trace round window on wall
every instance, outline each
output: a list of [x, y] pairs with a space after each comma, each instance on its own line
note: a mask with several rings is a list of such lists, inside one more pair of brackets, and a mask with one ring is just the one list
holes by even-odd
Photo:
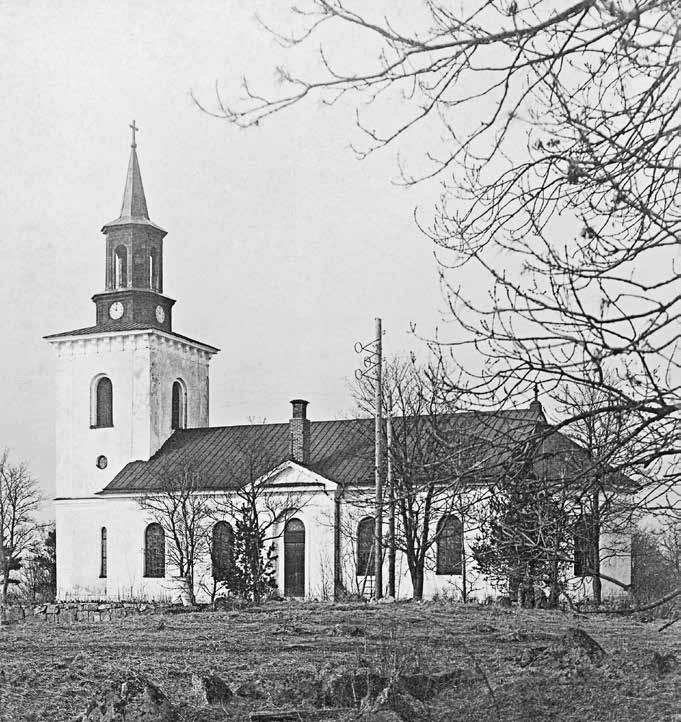
[[101, 455], [97, 457], [97, 459], [96, 464], [99, 469], [104, 469], [106, 468], [108, 464], [108, 460], [106, 456], [102, 455]]

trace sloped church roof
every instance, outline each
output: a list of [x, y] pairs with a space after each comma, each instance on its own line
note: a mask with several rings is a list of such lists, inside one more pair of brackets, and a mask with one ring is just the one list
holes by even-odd
[[[176, 430], [151, 459], [128, 463], [100, 494], [147, 492], [164, 487], [177, 469], [191, 469], [202, 489], [209, 490], [226, 490], [235, 488], [273, 469], [290, 458], [290, 428], [288, 423], [277, 423]], [[548, 429], [540, 404], [532, 404], [530, 408], [489, 412], [466, 412], [441, 416], [435, 426], [443, 437], [435, 441], [449, 448], [447, 452], [451, 454], [464, 447], [468, 456], [467, 467], [470, 474], [488, 474], [508, 463], [521, 444], [537, 437], [538, 424]], [[374, 478], [374, 419], [352, 419], [310, 422], [310, 442], [309, 469], [341, 486], [371, 484]], [[561, 434], [552, 434], [551, 453], [575, 448], [575, 444]], [[398, 435], [401, 427], [407, 428], [409, 421], [398, 417], [393, 421]]]

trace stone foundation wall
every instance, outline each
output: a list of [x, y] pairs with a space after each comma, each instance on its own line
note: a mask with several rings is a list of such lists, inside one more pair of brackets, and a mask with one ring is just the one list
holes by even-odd
[[48, 604], [39, 604], [34, 606], [18, 604], [0, 608], [0, 624], [9, 624], [27, 621], [54, 623], [92, 622], [108, 621], [134, 615], [157, 613], [169, 605], [150, 602], [59, 602]]

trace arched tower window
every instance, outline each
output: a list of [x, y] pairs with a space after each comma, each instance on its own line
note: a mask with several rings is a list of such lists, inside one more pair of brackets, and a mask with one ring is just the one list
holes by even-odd
[[100, 550], [100, 578], [107, 578], [107, 531], [106, 527], [101, 527]]
[[128, 283], [127, 281], [128, 277], [127, 269], [128, 265], [127, 261], [128, 257], [127, 247], [123, 245], [119, 245], [115, 250], [114, 255], [114, 286], [117, 288], [122, 288], [127, 287]]
[[165, 535], [162, 526], [158, 523], [152, 523], [147, 526], [145, 533], [145, 577], [162, 578], [165, 576]]
[[234, 536], [232, 528], [226, 521], [220, 521], [213, 526], [212, 539], [211, 555], [212, 563], [212, 576], [215, 581], [227, 581], [233, 564], [234, 544]]
[[158, 276], [159, 271], [158, 264], [158, 252], [156, 248], [151, 248], [149, 254], [149, 287], [153, 290], [159, 291]]
[[462, 575], [463, 551], [463, 526], [460, 519], [454, 515], [443, 516], [438, 522], [437, 529], [437, 564], [436, 573], [442, 575]]
[[357, 533], [357, 576], [374, 576], [374, 566], [373, 562], [374, 558], [374, 519], [371, 517], [366, 517], [359, 522]]
[[113, 427], [113, 392], [111, 380], [105, 376], [99, 376], [94, 379], [91, 391], [91, 428]]
[[179, 379], [173, 383], [172, 390], [171, 426], [172, 430], [186, 428], [186, 403], [187, 399], [186, 390], [183, 380]]

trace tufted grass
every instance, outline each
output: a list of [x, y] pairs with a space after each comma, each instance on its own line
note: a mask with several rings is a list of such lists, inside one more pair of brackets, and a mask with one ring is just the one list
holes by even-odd
[[[459, 668], [466, 672], [463, 682], [451, 685], [428, 701], [429, 720], [563, 720], [570, 721], [681, 720], [681, 622], [659, 633], [660, 622], [645, 623], [628, 618], [580, 616], [570, 613], [433, 603], [401, 603], [385, 605], [281, 602], [237, 611], [138, 616], [109, 622], [56, 625], [28, 623], [0, 627], [0, 721], [71, 720], [84, 709], [95, 690], [129, 671], [142, 672], [162, 688], [185, 721], [246, 720], [250, 710], [310, 706], [315, 676], [323, 669], [352, 669], [368, 666], [388, 675], [396, 669], [431, 673]], [[607, 659], [601, 667], [558, 668], [532, 659], [535, 651], [552, 643], [570, 626], [581, 626], [605, 648]], [[235, 697], [227, 709], [196, 710], [191, 698], [191, 673], [215, 672], [230, 684], [254, 681], [262, 694], [258, 697]], [[650, 663], [654, 652], [675, 653], [680, 663], [664, 675]]]

